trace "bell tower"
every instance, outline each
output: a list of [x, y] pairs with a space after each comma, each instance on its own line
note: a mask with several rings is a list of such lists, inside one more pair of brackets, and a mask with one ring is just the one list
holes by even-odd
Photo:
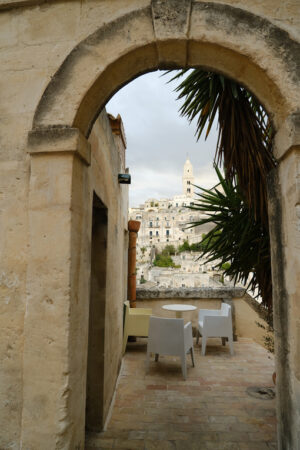
[[188, 197], [193, 197], [194, 193], [194, 189], [193, 182], [194, 184], [193, 167], [187, 154], [187, 158], [186, 161], [184, 165], [182, 181], [183, 185], [183, 195], [187, 196]]

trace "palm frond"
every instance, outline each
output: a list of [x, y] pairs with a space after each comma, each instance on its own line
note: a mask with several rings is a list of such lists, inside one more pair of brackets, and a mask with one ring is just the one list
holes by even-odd
[[198, 200], [188, 208], [205, 213], [205, 217], [200, 220], [188, 223], [189, 228], [200, 226], [211, 222], [215, 226], [206, 234], [199, 244], [202, 250], [201, 257], [205, 257], [208, 262], [217, 261], [216, 265], [220, 270], [225, 262], [229, 262], [230, 266], [224, 272], [233, 279], [235, 283], [241, 282], [254, 292], [258, 290], [258, 295], [262, 296], [263, 304], [270, 308], [272, 304], [271, 269], [269, 235], [260, 221], [256, 220], [253, 213], [249, 208], [243, 197], [238, 185], [231, 180], [224, 177], [219, 169], [215, 166], [219, 182], [209, 193], [205, 190], [197, 192]]
[[[205, 139], [209, 134], [217, 117], [218, 119], [218, 139], [214, 163], [225, 168], [225, 178], [216, 167], [222, 190], [214, 188], [211, 192], [204, 190], [197, 197], [195, 204], [191, 209], [206, 212], [206, 218], [199, 222], [195, 226], [210, 222], [215, 224], [214, 230], [208, 236], [210, 252], [208, 255], [211, 261], [219, 255], [223, 263], [230, 260], [232, 264], [228, 272], [236, 282], [248, 279], [251, 268], [253, 274], [249, 284], [252, 289], [258, 284], [264, 303], [271, 306], [271, 288], [270, 249], [268, 229], [267, 198], [266, 178], [268, 173], [277, 163], [272, 153], [272, 144], [273, 132], [271, 122], [266, 111], [255, 96], [244, 87], [234, 81], [219, 74], [199, 69], [184, 69], [173, 76], [170, 81], [181, 81], [175, 90], [178, 94], [178, 99], [185, 99], [178, 111], [190, 121], [196, 121], [196, 136], [198, 140], [205, 131]], [[227, 232], [227, 238], [212, 239], [213, 234], [222, 230], [222, 236]], [[244, 260], [246, 254], [248, 266]], [[235, 217], [236, 223], [231, 222]], [[238, 263], [242, 264], [239, 270]], [[226, 220], [231, 226], [226, 225]]]

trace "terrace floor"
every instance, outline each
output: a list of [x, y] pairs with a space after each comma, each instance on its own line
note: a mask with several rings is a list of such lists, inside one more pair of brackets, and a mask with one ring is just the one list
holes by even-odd
[[212, 339], [208, 341], [206, 357], [201, 355], [201, 347], [194, 343], [195, 355], [195, 368], [192, 367], [189, 354], [188, 361], [187, 381], [183, 381], [179, 358], [162, 356], [156, 364], [152, 358], [149, 374], [145, 374], [146, 341], [142, 339], [128, 344], [122, 367], [111, 417], [106, 431], [99, 433], [89, 433], [86, 442], [86, 450], [104, 449], [179, 450], [220, 449], [241, 450], [256, 449], [261, 450], [276, 449], [276, 424], [275, 399], [255, 398], [246, 393], [249, 387], [272, 387], [272, 374], [274, 370], [273, 357], [263, 348], [249, 339], [241, 338], [234, 344], [235, 356], [230, 356], [228, 348], [220, 345], [220, 339]]

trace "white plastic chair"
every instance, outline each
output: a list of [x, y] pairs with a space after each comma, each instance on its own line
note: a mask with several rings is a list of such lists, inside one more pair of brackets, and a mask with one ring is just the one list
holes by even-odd
[[129, 301], [125, 301], [124, 304], [125, 311], [124, 318], [123, 344], [123, 355], [125, 352], [128, 339], [128, 336], [134, 336], [147, 337], [148, 335], [149, 323], [149, 319], [152, 313], [152, 309], [144, 308], [130, 308]]
[[149, 331], [147, 351], [147, 357], [146, 366], [148, 372], [150, 360], [150, 353], [155, 353], [155, 361], [158, 361], [159, 355], [167, 355], [180, 356], [183, 376], [186, 380], [186, 356], [187, 352], [191, 352], [192, 363], [194, 367], [194, 353], [191, 321], [184, 326], [184, 319], [182, 318], [178, 319], [153, 317], [151, 315], [149, 325]]
[[222, 303], [221, 309], [217, 310], [200, 309], [199, 312], [198, 324], [197, 343], [198, 345], [199, 337], [199, 332], [202, 337], [202, 355], [205, 355], [206, 348], [207, 338], [212, 337], [222, 337], [222, 344], [225, 345], [225, 338], [229, 339], [228, 340], [231, 356], [234, 353], [233, 348], [233, 332], [232, 327], [231, 306], [225, 303]]

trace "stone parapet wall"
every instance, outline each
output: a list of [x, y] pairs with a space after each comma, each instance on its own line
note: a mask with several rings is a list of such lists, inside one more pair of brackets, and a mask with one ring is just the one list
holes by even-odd
[[198, 309], [219, 309], [221, 305], [222, 301], [220, 298], [212, 298], [208, 299], [202, 298], [181, 298], [177, 297], [173, 298], [172, 297], [162, 298], [153, 298], [144, 298], [142, 299], [138, 298], [136, 303], [138, 308], [151, 308], [154, 316], [170, 318], [175, 318], [175, 312], [171, 311], [164, 310], [161, 306], [168, 304], [181, 304], [186, 303], [191, 305], [196, 306], [197, 310], [185, 312], [183, 316], [186, 322], [191, 321], [193, 329], [194, 336], [197, 328], [198, 313]]
[[175, 299], [179, 298], [183, 300], [195, 298], [196, 299], [219, 299], [238, 298], [242, 297], [245, 293], [245, 289], [237, 287], [229, 287], [225, 286], [218, 288], [213, 287], [189, 288], [154, 288], [146, 289], [141, 287], [137, 288], [137, 299], [141, 300], [144, 299], [153, 299], [157, 298], [164, 299]]
[[141, 288], [137, 288], [137, 307], [151, 308], [154, 315], [162, 317], [175, 317], [175, 313], [163, 309], [162, 306], [166, 304], [182, 304], [186, 303], [197, 307], [197, 310], [184, 313], [184, 320], [192, 322], [194, 335], [197, 327], [198, 309], [219, 309], [223, 300], [232, 305], [234, 330], [235, 338], [244, 337], [252, 338], [256, 342], [264, 347], [264, 338], [266, 334], [265, 330], [257, 325], [258, 322], [267, 328], [267, 324], [259, 312], [259, 303], [257, 308], [254, 308], [253, 304], [257, 303], [249, 294], [245, 293], [245, 289], [237, 287], [226, 287], [214, 288], [207, 287], [203, 288], [181, 288], [177, 289]]

